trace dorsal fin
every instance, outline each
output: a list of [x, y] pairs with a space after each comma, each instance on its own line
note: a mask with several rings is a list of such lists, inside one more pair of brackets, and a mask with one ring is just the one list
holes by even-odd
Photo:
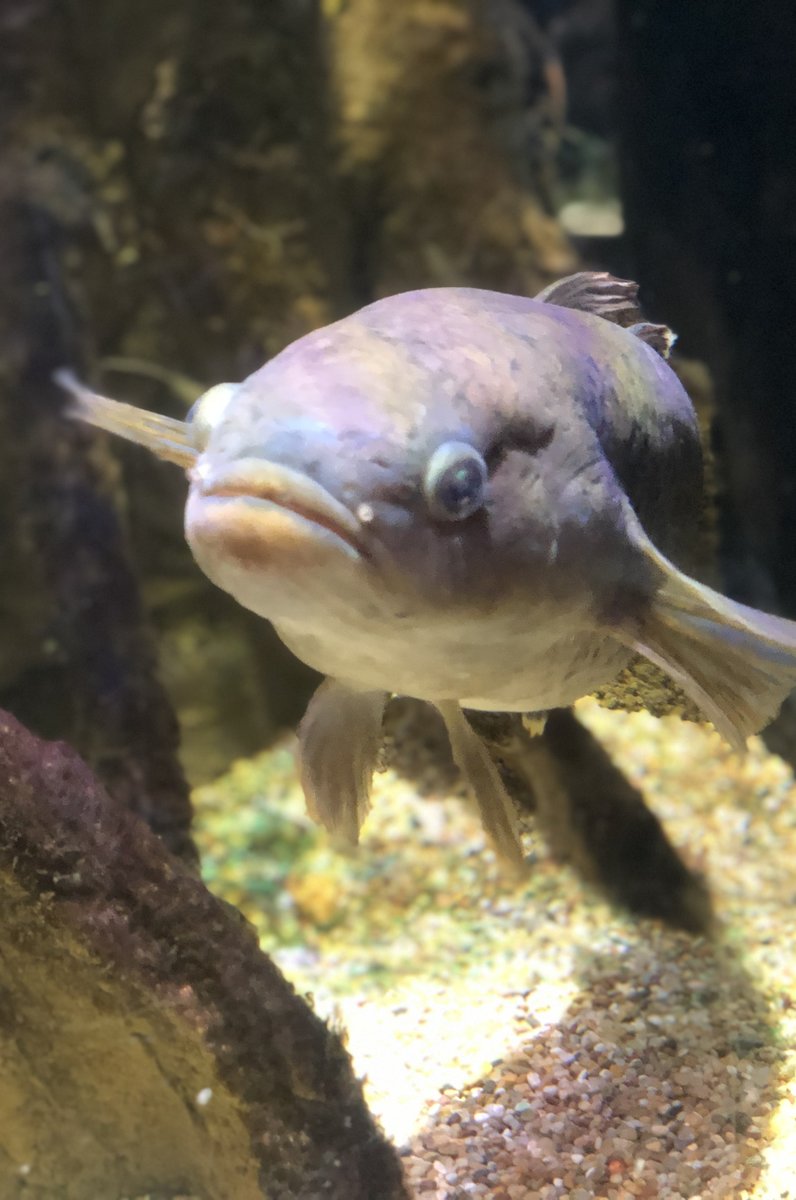
[[676, 334], [666, 325], [646, 322], [639, 322], [629, 327], [629, 332], [640, 338], [654, 349], [664, 360], [668, 360], [672, 348], [677, 338]]
[[666, 361], [677, 336], [669, 327], [645, 321], [638, 301], [638, 284], [633, 281], [620, 279], [606, 272], [580, 272], [559, 280], [541, 291], [535, 298], [543, 302], [591, 313], [623, 327], [649, 345]]
[[606, 272], [580, 272], [564, 278], [548, 286], [537, 295], [537, 300], [563, 307], [588, 312], [625, 327], [633, 325], [644, 319], [638, 303], [638, 284], [633, 281], [620, 279]]

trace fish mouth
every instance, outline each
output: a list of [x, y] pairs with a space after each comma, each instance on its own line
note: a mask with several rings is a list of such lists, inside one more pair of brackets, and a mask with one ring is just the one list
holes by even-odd
[[213, 501], [238, 500], [290, 514], [342, 542], [348, 553], [360, 558], [368, 557], [362, 538], [362, 526], [353, 513], [324, 487], [301, 472], [276, 463], [255, 459], [246, 459], [216, 468], [201, 462], [190, 472], [190, 480], [201, 497]]

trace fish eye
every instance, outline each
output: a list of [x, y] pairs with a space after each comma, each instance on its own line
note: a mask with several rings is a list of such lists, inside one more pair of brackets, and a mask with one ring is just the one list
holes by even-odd
[[203, 449], [211, 432], [222, 419], [229, 403], [240, 385], [231, 383], [222, 383], [212, 387], [201, 395], [194, 403], [187, 414], [186, 421], [191, 427], [193, 441], [196, 448]]
[[448, 442], [439, 446], [430, 457], [423, 478], [423, 491], [431, 511], [435, 517], [449, 521], [461, 520], [467, 518], [483, 506], [488, 473], [485, 461], [475, 448], [464, 442]]

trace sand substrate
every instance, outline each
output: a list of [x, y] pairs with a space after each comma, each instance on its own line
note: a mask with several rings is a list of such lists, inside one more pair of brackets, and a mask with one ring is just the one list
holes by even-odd
[[353, 856], [333, 847], [305, 819], [291, 751], [285, 746], [244, 764], [197, 794], [200, 835], [210, 886], [240, 906], [259, 927], [264, 946], [317, 1010], [343, 1026], [370, 1105], [400, 1149], [412, 1194], [430, 1200], [645, 1199], [796, 1200], [796, 792], [791, 771], [755, 738], [743, 759], [729, 751], [713, 732], [676, 720], [607, 712], [585, 702], [578, 711], [645, 795], [688, 864], [707, 875], [720, 928], [714, 940], [690, 936], [614, 910], [530, 836], [528, 879], [519, 887], [503, 879], [475, 818], [458, 795], [428, 800], [390, 772], [377, 777], [373, 808], [359, 849]]

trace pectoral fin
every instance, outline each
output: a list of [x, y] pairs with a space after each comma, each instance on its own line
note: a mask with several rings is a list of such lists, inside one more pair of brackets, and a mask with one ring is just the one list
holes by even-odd
[[660, 573], [660, 582], [648, 611], [638, 620], [631, 634], [623, 640], [666, 672], [697, 705], [734, 748], [743, 749], [746, 737], [760, 730], [773, 719], [786, 697], [796, 686], [796, 623], [732, 601], [685, 575], [654, 548], [636, 521], [633, 536]]
[[333, 679], [327, 679], [316, 690], [298, 727], [302, 782], [309, 815], [331, 833], [353, 843], [357, 843], [361, 826], [369, 810], [372, 777], [381, 743], [382, 717], [388, 696], [386, 692], [359, 692]]
[[458, 703], [454, 701], [435, 702], [446, 724], [454, 759], [461, 770], [474, 795], [485, 832], [490, 838], [499, 857], [518, 871], [523, 867], [523, 859], [514, 806], [506, 790], [496, 766], [483, 742], [468, 723]]
[[193, 434], [189, 425], [183, 421], [147, 411], [128, 404], [116, 401], [94, 392], [82, 385], [70, 371], [63, 369], [55, 373], [54, 380], [70, 394], [72, 402], [67, 411], [68, 415], [145, 447], [161, 458], [186, 468], [191, 467], [196, 461], [198, 453], [192, 441]]

